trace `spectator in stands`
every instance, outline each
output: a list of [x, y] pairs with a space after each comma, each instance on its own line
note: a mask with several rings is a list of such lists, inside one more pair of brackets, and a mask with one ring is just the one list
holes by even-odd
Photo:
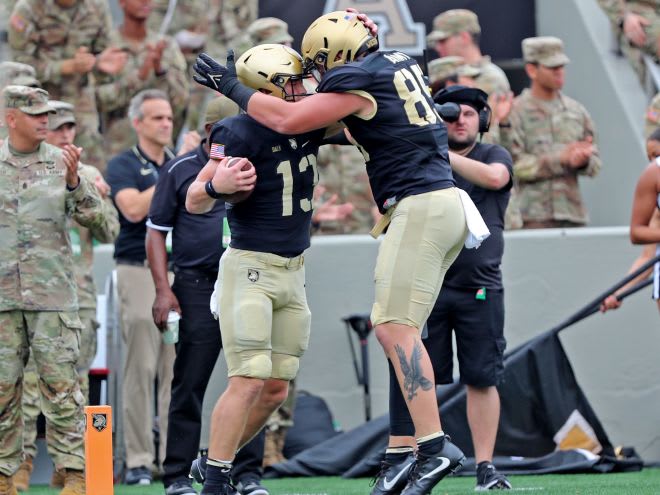
[[317, 165], [319, 172], [319, 183], [315, 189], [316, 205], [312, 219], [313, 233], [321, 235], [346, 234], [368, 234], [371, 229], [380, 217], [374, 202], [365, 167], [365, 160], [358, 147], [332, 144], [321, 146], [317, 158]]
[[[165, 495], [197, 495], [188, 476], [192, 461], [197, 457], [200, 443], [202, 404], [206, 388], [222, 347], [222, 343], [217, 321], [210, 312], [209, 303], [217, 277], [219, 260], [224, 250], [217, 247], [222, 246], [223, 226], [226, 215], [224, 202], [215, 202], [212, 210], [202, 215], [190, 215], [185, 208], [185, 200], [188, 187], [208, 160], [208, 136], [214, 123], [222, 119], [239, 113], [239, 107], [228, 98], [220, 97], [210, 102], [206, 112], [206, 139], [195, 149], [169, 162], [159, 177], [149, 211], [146, 246], [149, 265], [156, 289], [156, 296], [152, 309], [154, 323], [162, 331], [166, 329], [169, 310], [180, 312], [179, 339], [176, 348], [168, 426], [167, 452], [163, 463]], [[239, 451], [233, 477], [243, 493], [246, 488], [259, 486], [264, 448], [263, 432]], [[172, 250], [170, 261], [174, 267], [175, 278], [171, 288], [168, 277], [168, 258], [166, 246], [166, 234], [172, 232]]]
[[[82, 326], [79, 337], [80, 352], [76, 364], [80, 386], [86, 403], [89, 403], [89, 370], [96, 354], [97, 342], [96, 332], [99, 325], [96, 319], [96, 289], [92, 272], [93, 264], [93, 242], [109, 243], [114, 241], [119, 231], [117, 212], [108, 197], [109, 187], [98, 170], [91, 166], [80, 163], [78, 172], [93, 184], [104, 201], [103, 209], [99, 213], [102, 219], [93, 229], [88, 229], [69, 219], [69, 237], [73, 250], [75, 276], [80, 319]], [[23, 461], [18, 471], [14, 476], [14, 483], [19, 491], [29, 490], [30, 478], [33, 467], [33, 460], [37, 454], [37, 420], [41, 410], [38, 372], [33, 356], [30, 357], [24, 371], [23, 386], [23, 416], [24, 422], [23, 445]], [[46, 142], [61, 149], [74, 144], [76, 125], [73, 105], [51, 99], [49, 103], [57, 113], [49, 115], [48, 130]], [[54, 469], [50, 485], [54, 487], [64, 487], [65, 475], [63, 470]], [[49, 443], [49, 449], [56, 449], [58, 446]]]
[[483, 55], [479, 45], [481, 30], [477, 16], [474, 12], [466, 9], [452, 9], [444, 12], [435, 17], [433, 21], [433, 30], [427, 37], [427, 41], [436, 51], [440, 57], [453, 56], [461, 56], [467, 64], [477, 67], [480, 71], [480, 75], [475, 78], [477, 87], [483, 90], [488, 94], [499, 93], [507, 94], [511, 89], [507, 78], [503, 71], [496, 65], [492, 63], [490, 57]]
[[[644, 134], [647, 139], [655, 132], [654, 131], [660, 128], [660, 92], [655, 95], [646, 111], [645, 118], [645, 127]], [[647, 140], [647, 146], [650, 141]]]
[[123, 343], [126, 350], [122, 389], [124, 440], [126, 451], [126, 484], [149, 485], [152, 479], [150, 468], [154, 460], [153, 424], [154, 382], [158, 377], [158, 410], [160, 441], [159, 460], [164, 459], [167, 431], [167, 423], [174, 356], [174, 346], [164, 344], [157, 328], [154, 324], [150, 309], [155, 297], [155, 288], [147, 265], [145, 245], [146, 219], [162, 165], [175, 156], [167, 147], [172, 138], [172, 110], [166, 94], [159, 90], [143, 90], [133, 97], [127, 112], [137, 136], [137, 144], [114, 157], [109, 161], [107, 177], [114, 203], [119, 211], [120, 232], [115, 244], [114, 256], [117, 266], [117, 280]]
[[[154, 9], [147, 22], [150, 30], [171, 35], [177, 42], [186, 60], [189, 80], [192, 76], [192, 66], [197, 55], [203, 51], [225, 59], [228, 47], [232, 47], [247, 28], [257, 18], [258, 0], [191, 0], [172, 2], [168, 0], [153, 0]], [[205, 106], [215, 95], [199, 85], [193, 84], [190, 88], [190, 100], [186, 117], [187, 128], [204, 134], [204, 122]]]
[[[20, 85], [32, 87], [41, 87], [40, 83], [36, 78], [36, 72], [34, 68], [26, 64], [8, 61], [0, 62], [0, 91], [10, 84]], [[7, 131], [4, 122], [4, 118], [0, 117], [0, 146], [7, 136]]]
[[619, 48], [628, 59], [639, 77], [641, 82], [645, 85], [646, 73], [646, 67], [643, 58], [644, 54], [649, 55], [657, 63], [660, 52], [660, 3], [655, 0], [598, 0], [599, 4], [608, 17], [616, 34]]
[[458, 84], [469, 87], [475, 87], [475, 78], [479, 76], [481, 71], [477, 67], [465, 64], [465, 58], [458, 56], [447, 56], [431, 60], [428, 64], [428, 72], [432, 94], [435, 94], [443, 88]]
[[96, 88], [96, 95], [101, 116], [105, 147], [109, 156], [113, 156], [135, 144], [136, 137], [127, 114], [130, 99], [141, 90], [151, 88], [159, 89], [165, 92], [172, 106], [174, 118], [174, 128], [173, 135], [175, 140], [182, 127], [189, 95], [189, 85], [185, 59], [174, 39], [151, 30], [147, 28], [147, 20], [151, 11], [151, 3], [140, 0], [120, 0], [119, 4], [123, 13], [123, 24], [111, 32], [111, 43], [128, 55], [127, 62], [122, 71], [113, 77], [107, 76], [101, 78]]
[[282, 44], [291, 47], [294, 38], [288, 33], [288, 24], [280, 19], [271, 17], [257, 19], [249, 25], [245, 33], [236, 40], [234, 44], [235, 56], [238, 57], [250, 48], [257, 45], [271, 43]]
[[64, 488], [59, 495], [85, 495], [83, 428], [83, 399], [76, 370], [79, 353], [79, 333], [82, 327], [78, 311], [71, 244], [67, 241], [67, 219], [71, 217], [82, 225], [93, 229], [101, 226], [105, 205], [93, 185], [77, 172], [81, 148], [69, 145], [63, 150], [45, 143], [48, 127], [48, 114], [55, 110], [48, 104], [48, 93], [42, 89], [16, 85], [4, 87], [2, 107], [9, 136], [0, 149], [0, 202], [4, 205], [0, 212], [0, 250], [4, 265], [0, 287], [0, 391], [0, 494], [17, 494], [12, 478], [21, 463], [23, 440], [23, 425], [21, 409], [23, 370], [29, 355], [33, 355], [39, 374], [39, 385], [43, 410], [46, 416], [50, 453], [58, 468], [65, 470]]
[[561, 92], [564, 82], [565, 66], [570, 60], [564, 53], [562, 40], [554, 37], [537, 37], [524, 39], [522, 45], [526, 71], [532, 85], [516, 97], [510, 117], [511, 125], [511, 151], [524, 228], [578, 227], [587, 224], [588, 217], [579, 191], [578, 176], [594, 177], [602, 166], [594, 138], [595, 131], [591, 117], [582, 105]]
[[48, 2], [37, 0], [19, 0], [15, 7], [9, 20], [8, 36], [14, 60], [33, 66], [36, 70], [37, 78], [53, 99], [65, 101], [74, 105], [78, 130], [76, 144], [82, 147], [85, 161], [104, 171], [107, 155], [103, 154], [95, 95], [95, 73], [117, 74], [121, 72], [127, 57], [121, 49], [110, 46], [111, 17], [106, 2], [95, 0], [55, 0]]
[[[648, 205], [644, 205], [643, 217], [639, 215], [638, 210], [642, 210], [642, 199], [649, 201], [650, 196], [647, 189], [652, 189], [652, 180], [658, 180], [658, 157], [660, 157], [660, 128], [656, 128], [646, 141], [647, 155], [651, 163], [640, 179], [634, 198], [633, 209], [633, 219], [631, 223], [631, 236], [633, 222], [637, 222], [638, 226], [643, 225], [644, 218], [648, 217]], [[653, 297], [657, 301], [660, 310], [660, 281], [658, 277], [660, 273], [660, 267], [650, 268], [606, 298], [601, 304], [600, 311], [605, 312], [611, 309], [618, 309], [623, 302], [618, 300], [617, 295], [626, 291], [648, 277], [653, 273], [654, 279]], [[633, 263], [628, 272], [634, 272], [660, 252], [658, 250], [658, 242], [645, 245], [639, 256]], [[655, 196], [655, 206], [648, 222], [648, 231], [655, 232], [660, 232], [660, 208], [657, 204], [657, 196]]]

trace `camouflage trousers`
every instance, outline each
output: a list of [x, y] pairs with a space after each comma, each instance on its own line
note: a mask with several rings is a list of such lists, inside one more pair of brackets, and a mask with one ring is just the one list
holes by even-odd
[[[36, 440], [37, 436], [37, 419], [42, 410], [39, 387], [37, 370], [33, 355], [31, 355], [24, 370], [23, 387], [23, 397], [22, 401], [24, 426], [23, 437], [23, 454], [32, 458], [36, 458], [37, 452]], [[96, 319], [96, 309], [79, 309], [79, 314], [83, 327], [80, 337], [80, 351], [76, 366], [81, 391], [85, 399], [85, 404], [89, 404], [89, 379], [88, 372], [96, 354], [97, 342], [96, 332], [99, 325]]]
[[49, 453], [58, 469], [64, 468], [84, 470], [84, 445], [83, 441], [84, 423], [84, 398], [80, 390], [76, 368], [79, 352], [80, 333], [82, 326], [77, 312], [35, 311], [0, 311], [0, 474], [11, 475], [17, 470], [22, 460], [23, 432], [22, 398], [23, 392], [23, 374], [29, 355], [33, 355], [39, 377], [38, 384], [42, 400], [41, 406], [47, 422], [47, 440]]

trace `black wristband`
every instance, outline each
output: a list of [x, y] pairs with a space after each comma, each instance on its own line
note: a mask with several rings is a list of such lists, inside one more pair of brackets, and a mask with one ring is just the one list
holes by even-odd
[[214, 188], [212, 184], [212, 180], [210, 180], [205, 183], [205, 191], [207, 195], [214, 199], [220, 199], [222, 196], [222, 194], [217, 192]]
[[241, 109], [247, 111], [247, 107], [249, 100], [254, 93], [257, 91], [244, 85], [236, 78], [235, 84], [229, 88], [225, 94], [230, 99], [236, 103]]

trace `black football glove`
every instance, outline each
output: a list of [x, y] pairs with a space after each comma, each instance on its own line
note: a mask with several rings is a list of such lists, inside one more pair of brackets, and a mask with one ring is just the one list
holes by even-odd
[[234, 51], [230, 50], [227, 57], [227, 65], [223, 66], [206, 53], [201, 53], [197, 58], [193, 68], [196, 74], [193, 75], [193, 79], [198, 83], [222, 94], [227, 95], [236, 84], [240, 84], [237, 77], [234, 61]]
[[243, 85], [239, 80], [237, 76], [234, 60], [234, 54], [233, 50], [229, 50], [227, 58], [226, 67], [220, 64], [206, 53], [199, 54], [193, 67], [195, 73], [192, 78], [198, 83], [224, 95], [238, 104], [242, 109], [246, 110], [248, 102], [255, 90]]

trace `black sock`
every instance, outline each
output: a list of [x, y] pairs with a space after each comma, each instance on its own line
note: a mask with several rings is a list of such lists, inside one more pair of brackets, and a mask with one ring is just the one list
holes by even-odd
[[224, 485], [230, 483], [230, 477], [232, 466], [233, 468], [232, 462], [215, 460], [209, 458], [207, 462], [206, 478], [204, 484], [204, 488], [214, 489], [216, 488], [220, 488]]
[[492, 465], [492, 461], [481, 461], [483, 462], [479, 462], [477, 466], [477, 473], [487, 468], [491, 465]]
[[384, 460], [387, 464], [394, 465], [398, 464], [404, 461], [413, 451], [413, 447], [399, 447], [395, 448], [387, 448], [385, 455]]
[[438, 435], [429, 435], [430, 438], [418, 439], [418, 450], [419, 454], [426, 457], [430, 457], [438, 453], [443, 448], [445, 439], [445, 434], [440, 434]]

